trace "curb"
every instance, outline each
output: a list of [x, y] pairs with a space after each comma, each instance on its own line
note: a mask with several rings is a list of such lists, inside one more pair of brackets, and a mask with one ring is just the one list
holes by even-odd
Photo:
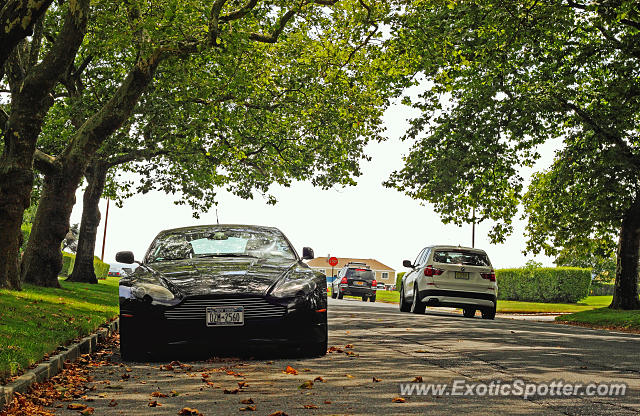
[[50, 357], [48, 361], [44, 362], [29, 370], [19, 377], [12, 383], [5, 386], [0, 386], [0, 409], [13, 400], [14, 393], [24, 393], [34, 382], [42, 382], [54, 376], [62, 370], [66, 361], [75, 361], [83, 354], [91, 353], [96, 350], [98, 344], [102, 342], [113, 333], [117, 333], [119, 329], [119, 318], [102, 327], [95, 333], [83, 338], [78, 342], [62, 348], [64, 350], [58, 354]]

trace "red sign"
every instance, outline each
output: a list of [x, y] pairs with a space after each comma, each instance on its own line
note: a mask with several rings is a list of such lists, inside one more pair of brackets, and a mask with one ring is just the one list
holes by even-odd
[[335, 257], [331, 257], [329, 260], [329, 264], [333, 267], [337, 265], [338, 263], [338, 259]]

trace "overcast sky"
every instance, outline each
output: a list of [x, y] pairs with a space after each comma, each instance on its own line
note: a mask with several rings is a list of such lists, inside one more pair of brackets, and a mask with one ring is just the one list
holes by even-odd
[[[471, 245], [471, 225], [461, 227], [443, 224], [430, 205], [423, 206], [401, 193], [381, 186], [392, 171], [402, 166], [402, 156], [408, 152], [411, 143], [398, 140], [407, 126], [406, 119], [412, 110], [399, 104], [389, 108], [385, 115], [388, 140], [381, 143], [371, 143], [366, 150], [373, 160], [362, 164], [362, 174], [355, 187], [320, 190], [307, 183], [296, 183], [289, 188], [274, 186], [271, 192], [279, 200], [275, 206], [267, 205], [265, 199], [259, 195], [253, 200], [244, 200], [220, 190], [218, 212], [220, 223], [233, 223], [275, 226], [285, 233], [301, 255], [303, 245], [312, 247], [317, 257], [330, 255], [338, 257], [374, 258], [399, 271], [403, 271], [402, 259], [413, 259], [424, 246], [435, 244]], [[161, 230], [197, 224], [216, 224], [215, 208], [198, 219], [193, 218], [189, 206], [175, 206], [173, 197], [156, 192], [143, 195], [137, 195], [125, 201], [123, 208], [110, 204], [105, 253], [105, 261], [114, 263], [116, 251], [132, 250], [137, 259], [141, 259], [155, 235]], [[487, 236], [489, 224], [476, 225], [476, 247], [486, 250], [495, 268], [520, 267], [533, 256], [526, 257], [521, 253], [525, 246], [523, 221], [514, 220], [514, 232], [503, 245], [490, 245]], [[96, 255], [101, 255], [106, 201], [101, 202], [102, 223], [98, 231]], [[71, 220], [71, 224], [80, 222], [83, 195], [79, 192]], [[553, 147], [547, 146], [536, 170], [550, 165], [553, 155]], [[552, 259], [538, 255], [534, 259], [552, 267]], [[522, 172], [526, 178], [531, 172]]]

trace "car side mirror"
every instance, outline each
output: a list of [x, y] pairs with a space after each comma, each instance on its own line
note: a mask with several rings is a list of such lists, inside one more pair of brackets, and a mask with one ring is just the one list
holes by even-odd
[[414, 266], [410, 260], [403, 260], [403, 266], [409, 268], [414, 268]]
[[311, 259], [315, 258], [313, 249], [309, 247], [303, 247], [303, 253], [302, 260]]
[[134, 257], [134, 255], [132, 251], [121, 251], [116, 253], [116, 257], [115, 258], [117, 262], [122, 263], [128, 264], [132, 264], [135, 262]]

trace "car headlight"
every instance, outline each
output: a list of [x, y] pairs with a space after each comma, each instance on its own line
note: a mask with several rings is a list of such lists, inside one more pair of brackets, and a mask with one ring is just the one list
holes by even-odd
[[299, 297], [303, 297], [307, 295], [312, 292], [312, 290], [310, 282], [306, 280], [301, 279], [297, 281], [287, 281], [283, 283], [279, 284], [274, 288], [270, 294], [271, 296], [281, 298]]
[[139, 283], [134, 285], [131, 289], [131, 293], [137, 298], [142, 299], [148, 296], [152, 299], [152, 303], [157, 302], [165, 302], [173, 300], [175, 297], [173, 293], [166, 288], [160, 285], [144, 283]]

